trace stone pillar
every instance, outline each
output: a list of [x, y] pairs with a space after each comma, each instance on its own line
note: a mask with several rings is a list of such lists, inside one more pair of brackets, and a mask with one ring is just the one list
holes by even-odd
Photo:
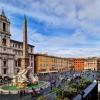
[[14, 73], [14, 60], [13, 59], [9, 59], [8, 62], [8, 75], [11, 77], [13, 77]]
[[24, 24], [23, 37], [23, 55], [21, 63], [21, 68], [22, 70], [28, 67], [29, 67], [29, 58], [28, 51], [27, 38], [27, 20], [25, 15], [24, 17]]

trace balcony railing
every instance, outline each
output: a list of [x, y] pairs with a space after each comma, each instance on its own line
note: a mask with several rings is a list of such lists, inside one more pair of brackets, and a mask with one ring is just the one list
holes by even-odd
[[85, 89], [81, 92], [80, 91], [80, 95], [79, 93], [75, 98], [74, 96], [73, 100], [98, 100], [98, 83], [96, 82], [94, 82]]

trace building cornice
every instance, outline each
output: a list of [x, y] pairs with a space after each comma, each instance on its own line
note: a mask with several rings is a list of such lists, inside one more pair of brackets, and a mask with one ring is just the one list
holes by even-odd
[[[10, 41], [16, 43], [23, 44], [23, 42], [11, 39], [10, 40]], [[34, 45], [28, 44], [28, 46], [35, 47]]]

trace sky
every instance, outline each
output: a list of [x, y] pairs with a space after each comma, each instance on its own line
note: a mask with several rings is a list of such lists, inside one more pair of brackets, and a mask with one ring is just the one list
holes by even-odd
[[69, 57], [88, 57], [95, 56], [100, 57], [100, 0], [0, 0], [0, 13], [4, 8], [5, 14], [10, 20], [11, 24], [11, 39], [16, 39], [14, 40], [22, 41], [23, 23], [23, 19], [25, 14], [27, 16], [28, 26], [28, 43], [29, 43], [35, 46], [35, 53], [46, 53], [50, 55], [60, 56]]

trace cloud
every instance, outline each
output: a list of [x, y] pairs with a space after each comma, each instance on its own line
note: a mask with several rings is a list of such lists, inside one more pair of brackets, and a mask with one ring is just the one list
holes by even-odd
[[[84, 34], [78, 30], [71, 36], [67, 37], [69, 36], [62, 37], [58, 35], [59, 36], [51, 36], [53, 37], [43, 35], [40, 33], [36, 32], [36, 31], [35, 29], [35, 34], [32, 32], [30, 32], [34, 34], [35, 35], [31, 35], [31, 39], [32, 43], [36, 45], [35, 50], [35, 52], [46, 53], [57, 56], [72, 57], [82, 57], [95, 56], [99, 56], [98, 54], [100, 51], [99, 47], [100, 43], [99, 41], [98, 45], [95, 41], [93, 46], [92, 44], [94, 43], [89, 42], [86, 40], [86, 36], [82, 35]], [[81, 45], [81, 47], [77, 47], [76, 45], [80, 43]], [[36, 39], [37, 41], [34, 40]]]
[[[98, 55], [100, 51], [99, 47], [100, 43], [99, 41], [97, 45], [97, 42], [93, 42], [92, 43], [88, 41], [87, 42], [87, 38], [80, 30], [76, 30], [72, 35], [66, 36], [67, 35], [62, 36], [58, 34], [59, 35], [49, 36], [48, 34], [48, 36], [38, 32], [37, 30], [32, 28], [33, 29], [29, 28], [28, 29], [28, 42], [31, 44], [35, 45], [35, 53], [47, 53], [51, 55], [59, 56], [70, 57], [81, 57], [94, 56], [98, 56]], [[13, 31], [12, 38], [16, 40], [15, 36], [16, 37], [21, 41], [22, 39], [22, 33], [20, 29], [18, 28], [13, 28], [12, 33]], [[77, 45], [81, 44], [80, 45], [82, 46], [75, 46]], [[92, 44], [94, 43], [94, 45]]]
[[[23, 29], [16, 26], [16, 22], [17, 22], [12, 15], [22, 16], [25, 14], [30, 18], [34, 19], [36, 22], [43, 23], [44, 25], [44, 29], [50, 31], [48, 32], [53, 34], [46, 34], [46, 32], [41, 29], [40, 31], [39, 27], [41, 26], [38, 26], [35, 30], [34, 26], [29, 26], [28, 33], [29, 43], [31, 43], [36, 46], [36, 50], [34, 51], [38, 52], [42, 51], [47, 52], [50, 54], [60, 55], [67, 56], [87, 56], [94, 55], [98, 56], [99, 55], [99, 51], [98, 47], [100, 46], [100, 14], [98, 13], [100, 10], [100, 1], [98, 0], [41, 0], [17, 0], [15, 3], [15, 0], [10, 0], [9, 2], [6, 0], [0, 0], [0, 6], [4, 8], [12, 21], [15, 21], [13, 22], [15, 26], [10, 26], [12, 27], [11, 29], [12, 37], [13, 39], [22, 40], [22, 34], [21, 36], [22, 30]], [[70, 32], [68, 31], [69, 29], [74, 31]], [[53, 29], [53, 33], [51, 30], [49, 29]], [[60, 31], [59, 33], [58, 30], [60, 30]], [[19, 20], [18, 23], [20, 23]], [[61, 29], [63, 30], [61, 31], [60, 29]]]
[[[98, 12], [100, 11], [100, 1], [99, 0], [95, 0], [95, 1], [94, 0], [87, 0], [87, 2], [86, 2], [86, 0], [84, 0], [85, 2], [80, 2], [83, 1], [83, 0], [79, 0], [79, 3], [81, 5], [81, 8], [83, 8], [82, 10], [81, 9], [79, 14], [81, 19], [82, 18], [82, 19], [86, 19], [91, 21], [98, 21], [99, 20], [100, 21], [100, 14]], [[88, 3], [87, 3], [88, 2]]]
[[88, 56], [92, 57], [95, 56], [99, 57], [98, 52], [99, 54], [100, 50], [99, 48], [84, 48], [86, 49], [82, 48], [81, 49], [79, 48], [70, 48], [72, 49], [61, 50], [57, 50], [59, 51], [53, 54], [58, 55], [59, 55], [59, 54], [65, 57], [90, 57]]
[[[75, 15], [76, 14], [75, 11], [73, 3], [71, 3], [72, 1], [70, 3], [69, 2], [69, 0], [63, 0], [61, 3], [61, 0], [43, 0], [43, 2], [40, 2], [40, 0], [31, 0], [33, 1], [26, 0], [26, 2], [22, 1], [21, 0], [19, 4], [22, 6], [12, 6], [14, 5], [9, 3], [8, 6], [6, 3], [2, 3], [1, 1], [0, 5], [1, 7], [5, 7], [6, 5], [7, 10], [6, 8], [7, 12], [15, 13], [16, 15], [16, 13], [21, 15], [25, 14], [41, 22], [43, 22], [47, 25], [50, 26], [48, 25], [55, 27], [53, 26], [57, 27], [60, 26], [58, 27], [62, 27], [63, 24], [63, 28], [64, 27], [69, 24], [70, 24], [70, 21], [73, 20], [73, 21], [75, 20], [76, 22]], [[15, 3], [17, 4], [17, 3], [19, 0]], [[67, 2], [68, 3], [70, 4], [68, 5]], [[28, 2], [28, 6], [27, 4]], [[67, 4], [67, 6], [65, 5]]]

